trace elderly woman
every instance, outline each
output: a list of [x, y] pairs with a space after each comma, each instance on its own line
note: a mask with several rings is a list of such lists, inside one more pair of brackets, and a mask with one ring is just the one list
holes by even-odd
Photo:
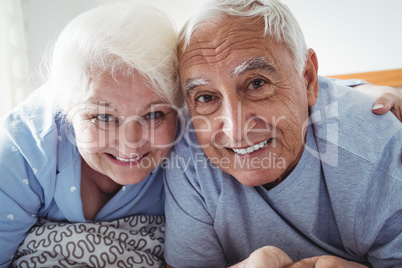
[[[163, 255], [164, 194], [163, 185], [163, 170], [160, 166], [175, 139], [178, 119], [176, 107], [182, 107], [182, 99], [177, 86], [176, 61], [176, 30], [169, 18], [155, 9], [124, 4], [116, 4], [97, 8], [79, 16], [69, 23], [60, 35], [54, 47], [48, 82], [27, 100], [2, 120], [0, 136], [0, 203], [0, 267], [6, 267], [14, 257], [14, 265], [22, 265], [23, 261], [33, 261], [33, 256], [40, 256], [47, 266], [60, 265], [59, 260], [69, 260], [68, 265], [87, 262], [98, 267], [121, 263], [145, 263], [147, 267], [158, 267], [162, 262], [157, 259]], [[54, 239], [48, 243], [35, 243], [35, 235], [46, 234], [55, 227], [54, 222], [73, 223], [86, 223], [79, 225], [56, 225], [65, 229], [49, 237]], [[38, 221], [29, 235], [31, 243], [26, 241], [16, 254], [19, 245]], [[139, 218], [124, 218], [133, 215], [144, 215]], [[40, 251], [53, 253], [39, 255]], [[101, 225], [93, 223], [110, 222]]]

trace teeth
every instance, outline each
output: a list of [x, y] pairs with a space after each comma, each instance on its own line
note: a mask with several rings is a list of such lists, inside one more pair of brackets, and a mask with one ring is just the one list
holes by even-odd
[[142, 156], [137, 156], [139, 157], [129, 159], [121, 158], [120, 158], [116, 156], [114, 156], [117, 160], [125, 162], [135, 161], [139, 160]]
[[268, 143], [268, 140], [266, 140], [258, 144], [251, 146], [247, 148], [237, 149], [232, 149], [235, 153], [240, 154], [246, 154], [251, 153], [255, 151], [260, 149], [261, 148], [266, 144]]

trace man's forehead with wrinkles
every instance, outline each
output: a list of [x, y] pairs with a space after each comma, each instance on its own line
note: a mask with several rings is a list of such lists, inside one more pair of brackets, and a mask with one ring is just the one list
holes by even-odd
[[242, 46], [244, 42], [260, 42], [263, 38], [264, 25], [262, 20], [238, 18], [236, 17], [229, 17], [219, 22], [212, 22], [202, 23], [193, 33], [189, 45], [183, 53], [182, 48], [182, 44], [180, 44], [179, 55], [179, 60], [182, 65], [188, 61], [194, 62], [203, 61], [210, 63], [223, 59], [228, 56], [232, 49], [234, 49], [238, 46]]
[[234, 78], [244, 73], [257, 69], [276, 76], [278, 75], [279, 71], [276, 64], [280, 61], [278, 57], [284, 48], [268, 36], [264, 36], [264, 24], [262, 20], [238, 18], [232, 17], [219, 23], [208, 22], [201, 25], [194, 31], [189, 45], [183, 53], [180, 49], [179, 61], [180, 83], [185, 94], [189, 96], [192, 91], [199, 86], [208, 85], [212, 82], [208, 79], [211, 74], [225, 72], [229, 77]]

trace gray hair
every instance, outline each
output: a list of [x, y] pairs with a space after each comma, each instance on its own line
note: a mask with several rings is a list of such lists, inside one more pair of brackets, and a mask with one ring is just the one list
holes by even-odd
[[173, 21], [162, 12], [152, 7], [135, 5], [127, 3], [117, 3], [119, 4], [104, 5], [79, 15], [66, 26], [59, 36], [54, 46], [49, 68], [48, 85], [53, 89], [56, 104], [65, 112], [73, 105], [80, 93], [88, 88], [88, 81], [96, 79], [105, 73], [115, 77], [117, 70], [127, 75], [134, 75], [135, 71], [145, 78], [152, 86], [157, 94], [169, 103], [177, 107], [182, 107], [183, 99], [178, 87], [177, 64], [177, 51], [176, 46], [177, 32]]
[[305, 65], [306, 57], [308, 50], [303, 34], [297, 21], [286, 5], [278, 0], [212, 0], [207, 2], [203, 9], [190, 19], [183, 28], [179, 36], [179, 45], [182, 41], [183, 52], [190, 43], [191, 36], [194, 32], [202, 23], [209, 22], [219, 22], [226, 16], [233, 16], [251, 18], [263, 18], [265, 25], [264, 32], [264, 36], [268, 35], [280, 42], [285, 44], [289, 50], [295, 62], [296, 68], [301, 75]]

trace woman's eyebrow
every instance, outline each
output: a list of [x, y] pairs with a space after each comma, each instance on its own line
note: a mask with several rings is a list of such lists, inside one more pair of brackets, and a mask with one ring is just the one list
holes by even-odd
[[97, 107], [101, 107], [108, 110], [115, 111], [117, 110], [117, 108], [115, 104], [109, 103], [103, 100], [95, 99], [90, 99], [85, 102], [86, 105], [92, 107], [96, 106]]
[[276, 74], [278, 72], [277, 71], [273, 64], [268, 61], [263, 57], [257, 57], [259, 58], [254, 58], [244, 62], [236, 67], [235, 67], [231, 73], [231, 76], [234, 77], [242, 74], [248, 71], [260, 69], [267, 71], [267, 72]]

